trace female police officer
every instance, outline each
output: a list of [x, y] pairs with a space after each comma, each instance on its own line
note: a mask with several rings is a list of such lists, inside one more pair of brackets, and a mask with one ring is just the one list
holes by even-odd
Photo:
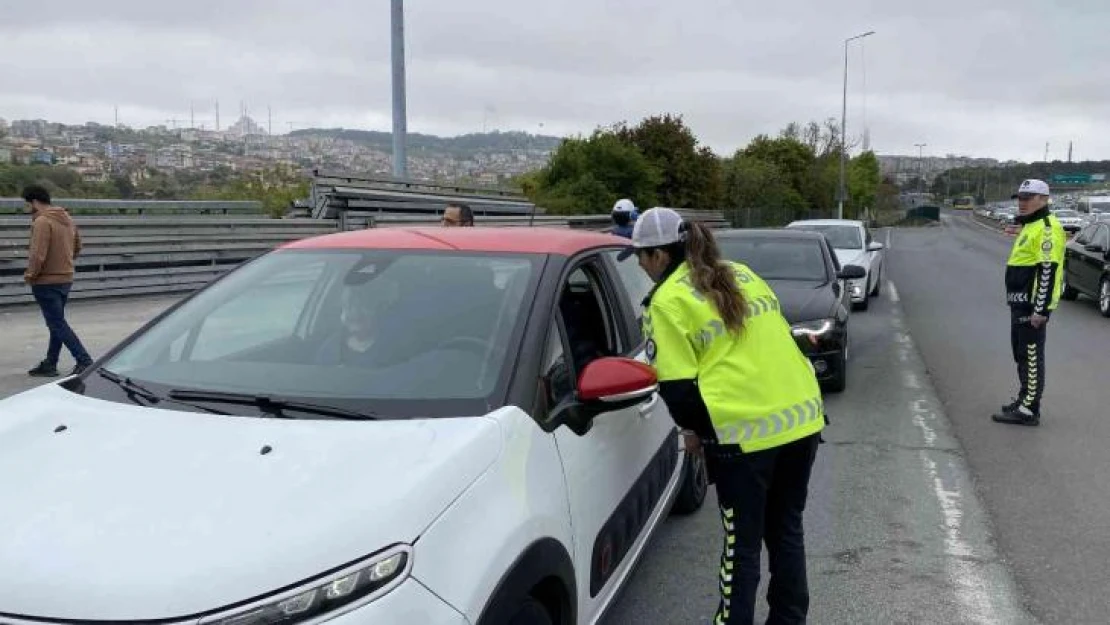
[[820, 390], [812, 366], [796, 344], [774, 294], [767, 284], [743, 264], [722, 262], [712, 233], [702, 224], [686, 222], [672, 209], [654, 208], [641, 215], [632, 234], [632, 249], [656, 285], [645, 300], [644, 333], [648, 339], [647, 354], [658, 374], [661, 395], [685, 437], [688, 451], [705, 453], [711, 480], [715, 483], [726, 536], [720, 571], [721, 598], [714, 624], [752, 624], [760, 572], [761, 543], [765, 540], [769, 555], [769, 624], [805, 623], [809, 603], [802, 520], [811, 469], [825, 422]]

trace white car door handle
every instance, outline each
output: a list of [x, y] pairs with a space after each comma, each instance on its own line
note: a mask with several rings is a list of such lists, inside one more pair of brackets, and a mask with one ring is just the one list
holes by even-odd
[[650, 400], [639, 408], [640, 415], [644, 418], [650, 418], [659, 399], [659, 395], [656, 391], [652, 396]]

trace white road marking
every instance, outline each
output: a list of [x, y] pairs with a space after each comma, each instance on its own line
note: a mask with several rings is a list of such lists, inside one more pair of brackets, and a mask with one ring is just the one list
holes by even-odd
[[886, 240], [885, 247], [887, 250], [891, 249], [891, 244], [892, 234], [893, 228], [888, 228], [886, 232]]
[[[908, 403], [913, 424], [920, 430], [924, 446], [919, 452], [927, 481], [931, 486], [942, 516], [945, 535], [945, 563], [958, 600], [967, 611], [971, 622], [987, 625], [1001, 623], [987, 580], [975, 563], [980, 556], [964, 537], [963, 522], [965, 515], [962, 502], [965, 498], [956, 480], [945, 481], [945, 477], [958, 474], [959, 469], [951, 459], [943, 470], [935, 458], [940, 455], [936, 446], [939, 435], [934, 425], [940, 418], [932, 408], [926, 395], [922, 395]], [[911, 362], [915, 343], [905, 328], [900, 309], [896, 307], [891, 320], [899, 359], [903, 363]], [[918, 390], [923, 388], [923, 382], [914, 371], [903, 371], [903, 383], [907, 388]], [[891, 288], [892, 298], [896, 291]]]
[[887, 285], [887, 289], [889, 296], [890, 300], [895, 303], [900, 302], [900, 296], [893, 282], [888, 280]]

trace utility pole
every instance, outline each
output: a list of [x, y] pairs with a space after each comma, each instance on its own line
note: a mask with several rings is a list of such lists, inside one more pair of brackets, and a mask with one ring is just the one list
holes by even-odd
[[1045, 149], [1044, 162], [1048, 163], [1049, 153], [1049, 142], [1046, 142]]
[[190, 105], [190, 129], [195, 129], [195, 113], [194, 104], [191, 100]]
[[847, 148], [846, 117], [846, 102], [848, 71], [848, 44], [852, 41], [872, 35], [875, 31], [867, 32], [844, 40], [844, 65], [842, 99], [842, 113], [840, 129], [840, 152], [837, 219], [843, 219], [843, 208], [846, 197], [846, 190], [845, 173]]
[[923, 202], [925, 182], [924, 166], [923, 161], [923, 148], [928, 145], [924, 143], [913, 144], [918, 148], [919, 154], [918, 160], [919, 168], [919, 201]]
[[218, 98], [215, 102], [215, 131], [218, 132], [220, 131], [220, 114], [219, 103]]
[[1073, 161], [1073, 142], [1069, 140], [1068, 150], [1068, 154], [1067, 159], [1068, 163], [1072, 163]]
[[393, 175], [398, 178], [406, 178], [407, 162], [406, 151], [407, 129], [404, 41], [404, 15], [403, 0], [391, 0], [392, 86], [393, 126], [392, 136], [393, 142]]

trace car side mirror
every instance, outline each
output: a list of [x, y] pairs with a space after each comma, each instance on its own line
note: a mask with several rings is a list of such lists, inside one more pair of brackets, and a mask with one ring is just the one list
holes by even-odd
[[880, 251], [884, 249], [884, 244], [877, 242], [872, 242], [868, 244], [867, 249], [870, 252]]
[[863, 267], [856, 265], [847, 265], [842, 268], [837, 277], [842, 280], [852, 280], [865, 278], [867, 274], [865, 269]]
[[631, 407], [649, 400], [658, 390], [658, 381], [654, 368], [635, 359], [619, 357], [602, 357], [591, 362], [582, 370], [578, 380], [578, 391], [575, 399], [564, 403], [558, 410], [558, 420], [580, 436], [589, 431], [593, 419], [603, 414]]

